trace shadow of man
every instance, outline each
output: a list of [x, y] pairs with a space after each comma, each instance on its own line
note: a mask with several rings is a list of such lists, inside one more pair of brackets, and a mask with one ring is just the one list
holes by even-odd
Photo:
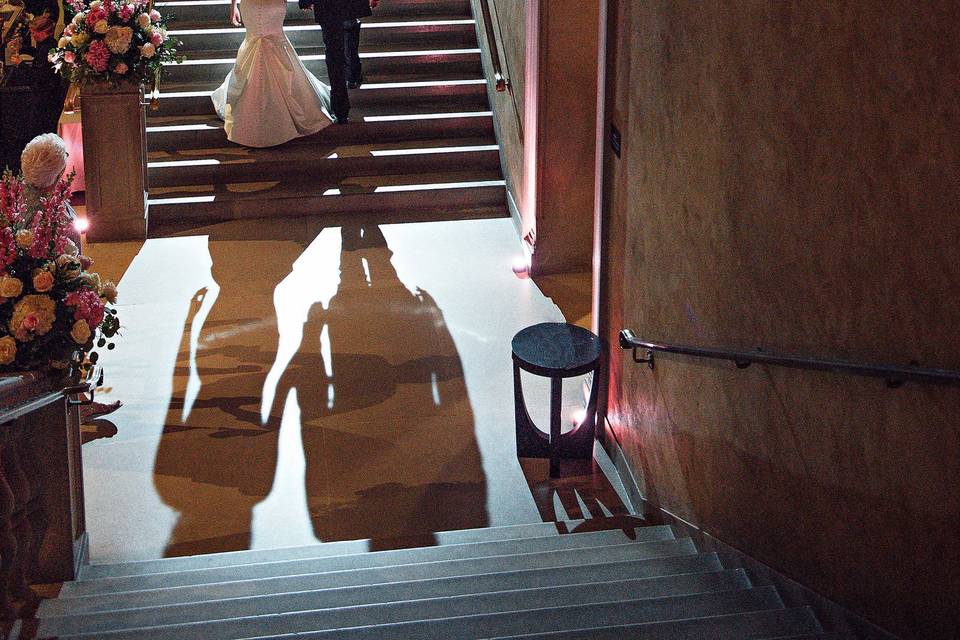
[[375, 549], [434, 544], [433, 532], [487, 526], [486, 483], [476, 438], [474, 420], [458, 352], [437, 303], [425, 290], [409, 290], [401, 281], [391, 261], [392, 254], [379, 227], [371, 226], [343, 226], [340, 260], [340, 285], [328, 305], [314, 304], [307, 315], [300, 348], [281, 375], [272, 405], [281, 405], [294, 389], [300, 412], [302, 444], [306, 462], [305, 485], [309, 512], [315, 535], [321, 541], [370, 538]]

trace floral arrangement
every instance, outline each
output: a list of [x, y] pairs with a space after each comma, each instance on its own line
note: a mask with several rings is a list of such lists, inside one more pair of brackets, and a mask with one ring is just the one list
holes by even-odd
[[51, 50], [50, 60], [72, 82], [101, 81], [116, 85], [124, 81], [139, 83], [154, 79], [165, 62], [177, 61], [175, 42], [168, 37], [165, 20], [157, 10], [150, 8], [149, 0], [71, 0], [71, 4], [76, 13], [64, 30], [55, 49]]
[[50, 367], [64, 369], [72, 365], [77, 369], [87, 361], [96, 362], [97, 354], [91, 352], [95, 345], [113, 347], [108, 341], [118, 333], [119, 322], [116, 310], [112, 306], [117, 296], [116, 285], [101, 281], [99, 275], [88, 270], [92, 264], [91, 258], [79, 254], [79, 249], [69, 236], [73, 227], [68, 202], [72, 176], [60, 181], [50, 193], [40, 196], [35, 206], [28, 206], [23, 179], [6, 172], [0, 181], [0, 371]]

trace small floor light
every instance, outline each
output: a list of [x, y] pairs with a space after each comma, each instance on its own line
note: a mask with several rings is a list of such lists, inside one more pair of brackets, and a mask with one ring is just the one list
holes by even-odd
[[88, 219], [83, 217], [77, 217], [73, 223], [75, 230], [82, 235], [88, 231], [90, 225]]

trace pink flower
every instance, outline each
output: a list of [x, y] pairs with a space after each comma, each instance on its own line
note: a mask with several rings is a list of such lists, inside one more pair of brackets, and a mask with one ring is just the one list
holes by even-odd
[[150, 39], [151, 43], [155, 46], [161, 45], [163, 41], [163, 37], [160, 32], [155, 31], [151, 34]]
[[104, 317], [104, 305], [98, 294], [94, 291], [89, 289], [81, 289], [71, 293], [65, 297], [64, 302], [66, 305], [74, 307], [74, 320], [84, 320], [92, 330], [100, 325]]
[[100, 72], [106, 71], [109, 63], [110, 53], [109, 49], [105, 43], [101, 40], [97, 40], [91, 43], [86, 54], [85, 53], [84, 59], [95, 71]]
[[91, 29], [95, 26], [98, 21], [107, 19], [107, 12], [101, 7], [90, 10], [86, 17], [86, 21], [88, 25]]
[[65, 51], [63, 57], [64, 61], [69, 64], [74, 64], [75, 60], [75, 56], [74, 52], [70, 51]]
[[149, 13], [150, 17], [153, 22], [157, 22], [161, 19], [161, 15], [158, 10], [154, 9], [152, 9]]
[[129, 4], [125, 4], [120, 8], [119, 13], [122, 21], [126, 22], [130, 20], [133, 15], [135, 10], [133, 6]]
[[118, 74], [123, 75], [127, 73], [129, 69], [125, 63], [121, 62], [114, 67], [114, 71]]
[[4, 227], [0, 229], [0, 268], [4, 268], [10, 265], [16, 258], [16, 247], [14, 235], [12, 231], [9, 227]]

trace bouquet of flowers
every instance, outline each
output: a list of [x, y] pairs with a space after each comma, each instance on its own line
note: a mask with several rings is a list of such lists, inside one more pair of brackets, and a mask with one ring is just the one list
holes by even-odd
[[163, 63], [177, 60], [175, 42], [168, 38], [165, 21], [158, 10], [149, 8], [149, 0], [70, 0], [76, 14], [65, 28], [56, 48], [50, 52], [50, 61], [74, 83], [89, 80], [108, 82], [115, 85], [123, 81], [142, 82], [154, 79], [162, 68]]
[[34, 206], [28, 206], [23, 179], [6, 172], [0, 181], [0, 371], [50, 367], [64, 369], [72, 365], [77, 368], [86, 361], [96, 362], [96, 354], [89, 354], [95, 345], [113, 347], [108, 341], [117, 334], [120, 325], [116, 311], [112, 306], [116, 299], [116, 286], [109, 282], [101, 282], [99, 275], [88, 271], [93, 261], [79, 253], [78, 247], [69, 237], [72, 227], [68, 205], [71, 177], [62, 180]]

